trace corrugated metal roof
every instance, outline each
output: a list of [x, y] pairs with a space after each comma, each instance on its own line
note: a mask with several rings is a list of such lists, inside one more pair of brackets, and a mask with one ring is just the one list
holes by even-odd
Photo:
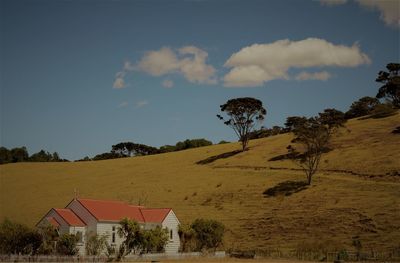
[[71, 226], [86, 226], [86, 225], [72, 210], [68, 209], [61, 209], [55, 208], [54, 211], [55, 211]]

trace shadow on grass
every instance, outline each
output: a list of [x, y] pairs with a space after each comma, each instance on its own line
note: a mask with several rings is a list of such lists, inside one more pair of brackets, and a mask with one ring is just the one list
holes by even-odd
[[206, 158], [195, 163], [203, 165], [211, 163], [219, 159], [222, 159], [231, 157], [242, 152], [241, 150], [237, 150], [229, 152], [228, 152], [213, 156]]
[[[300, 159], [304, 158], [305, 154], [304, 153], [300, 154], [294, 155], [288, 153], [286, 154], [282, 154], [271, 158], [267, 161], [274, 161], [289, 160]], [[328, 147], [324, 147], [322, 151], [322, 153], [327, 153], [334, 150]]]
[[293, 194], [301, 191], [307, 189], [308, 185], [307, 182], [303, 181], [286, 181], [280, 183], [273, 187], [268, 189], [263, 193], [265, 197], [272, 197], [280, 195], [289, 196]]

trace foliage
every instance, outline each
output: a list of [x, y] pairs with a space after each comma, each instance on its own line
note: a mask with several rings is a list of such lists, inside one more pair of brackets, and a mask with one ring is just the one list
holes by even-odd
[[190, 225], [194, 232], [197, 244], [197, 250], [210, 249], [215, 249], [222, 244], [225, 228], [223, 224], [215, 220], [209, 219], [197, 219]]
[[121, 225], [118, 229], [118, 233], [121, 238], [125, 238], [121, 245], [119, 253], [119, 256], [122, 258], [126, 255], [132, 252], [136, 253], [141, 250], [143, 241], [143, 234], [140, 228], [140, 226], [135, 220], [131, 220], [127, 218], [123, 218], [119, 223]]
[[344, 127], [344, 123], [346, 122], [345, 115], [344, 113], [338, 110], [334, 109], [330, 108], [332, 109], [326, 109], [321, 113], [319, 113], [318, 121], [327, 128], [327, 130], [329, 134], [330, 135], [340, 127]]
[[221, 115], [216, 115], [219, 119], [224, 121], [224, 124], [231, 127], [234, 131], [242, 144], [242, 152], [246, 149], [249, 139], [249, 133], [253, 130], [257, 123], [263, 121], [264, 117], [267, 113], [260, 100], [253, 98], [246, 97], [244, 98], [238, 98], [229, 100], [224, 104], [220, 106], [220, 110], [228, 115], [228, 119], [224, 119]]
[[285, 127], [290, 131], [292, 132], [297, 129], [297, 128], [302, 126], [302, 125], [308, 121], [309, 120], [305, 117], [293, 116], [289, 116], [291, 117], [287, 117], [287, 119], [285, 123]]
[[158, 226], [156, 228], [148, 230], [143, 230], [140, 226], [135, 220], [131, 220], [127, 218], [125, 218], [120, 221], [120, 225], [121, 225], [118, 229], [118, 233], [120, 237], [124, 239], [119, 249], [117, 259], [121, 259], [132, 252], [136, 254], [140, 252], [159, 252], [163, 251], [165, 246], [169, 239], [168, 231]]
[[91, 233], [87, 235], [86, 249], [86, 253], [89, 255], [93, 255], [96, 256], [100, 255], [102, 251], [106, 248], [107, 242], [107, 236], [105, 235], [100, 235]]
[[112, 148], [111, 152], [114, 153], [118, 154], [123, 157], [139, 156], [155, 154], [158, 153], [158, 149], [154, 147], [142, 144], [139, 144], [131, 142], [122, 142], [112, 146]]
[[373, 109], [369, 117], [367, 118], [372, 118], [376, 119], [379, 118], [383, 118], [388, 117], [393, 115], [398, 111], [394, 108], [393, 108], [391, 104], [379, 104]]
[[400, 63], [389, 63], [386, 67], [388, 71], [379, 71], [376, 81], [385, 84], [381, 86], [376, 96], [378, 98], [385, 98], [391, 101], [394, 107], [400, 108], [400, 78], [399, 74], [400, 68]]
[[0, 164], [10, 163], [23, 162], [54, 162], [69, 161], [65, 159], [61, 159], [58, 153], [56, 151], [52, 154], [43, 150], [42, 150], [37, 153], [35, 153], [30, 156], [29, 155], [26, 147], [22, 146], [24, 147], [19, 147], [13, 148], [10, 150], [4, 147], [0, 147]]
[[97, 160], [102, 160], [113, 159], [125, 157], [121, 155], [116, 153], [111, 152], [107, 152], [105, 153], [99, 154], [95, 156], [94, 156], [92, 160], [96, 161]]
[[277, 135], [280, 134], [287, 133], [288, 131], [288, 130], [282, 127], [278, 126], [272, 126], [274, 127], [270, 128], [261, 127], [261, 129], [250, 132], [248, 136], [249, 138], [249, 140], [255, 139], [264, 138]]
[[59, 237], [56, 248], [58, 254], [71, 256], [72, 255], [76, 255], [78, 252], [77, 244], [78, 242], [78, 237], [72, 234], [65, 233]]
[[59, 236], [57, 231], [50, 223], [43, 225], [39, 226], [38, 231], [41, 236], [42, 242], [42, 243], [39, 249], [39, 253], [47, 255], [52, 254], [54, 253], [56, 249], [55, 244], [57, 241]]
[[159, 152], [162, 153], [177, 151], [183, 150], [200, 147], [213, 145], [212, 144], [212, 142], [207, 140], [203, 138], [199, 139], [186, 139], [185, 141], [181, 141], [177, 142], [175, 146], [171, 145], [166, 145], [162, 146], [159, 148]]
[[294, 146], [290, 145], [287, 147], [289, 156], [294, 160], [296, 164], [302, 168], [306, 175], [308, 185], [311, 184], [312, 177], [318, 169], [321, 157], [324, 151], [328, 144], [330, 135], [329, 128], [323, 124], [321, 122], [318, 118], [309, 118], [306, 122], [295, 128], [293, 131], [296, 137], [293, 141], [302, 147], [303, 152], [301, 155]]
[[380, 104], [380, 101], [376, 98], [366, 96], [361, 98], [357, 101], [353, 102], [349, 109], [345, 114], [345, 118], [348, 119], [355, 118], [371, 114], [375, 107]]
[[195, 249], [195, 244], [196, 246], [195, 239], [195, 232], [191, 225], [187, 224], [180, 224], [178, 228], [178, 234], [180, 238], [180, 242], [181, 244], [180, 248], [181, 252], [190, 252]]
[[163, 252], [164, 248], [167, 243], [169, 239], [169, 234], [167, 229], [164, 229], [159, 226], [156, 226], [156, 228], [148, 230], [143, 231], [143, 243], [142, 247], [144, 252], [146, 253], [153, 252]]
[[40, 234], [36, 231], [30, 229], [22, 224], [18, 223], [5, 219], [0, 225], [0, 254], [35, 254], [37, 253], [42, 242]]

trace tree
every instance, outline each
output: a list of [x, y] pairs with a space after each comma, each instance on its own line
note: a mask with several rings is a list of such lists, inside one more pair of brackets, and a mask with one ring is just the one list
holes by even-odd
[[180, 248], [181, 252], [188, 252], [193, 251], [191, 250], [195, 248], [195, 232], [193, 228], [192, 228], [190, 224], [180, 224], [178, 228], [178, 234], [180, 238], [181, 247]]
[[323, 113], [319, 113], [319, 117], [318, 119], [321, 124], [326, 126], [329, 134], [329, 136], [339, 128], [344, 126], [345, 121], [346, 123], [345, 115], [344, 113], [338, 110], [334, 109], [325, 109]]
[[357, 101], [353, 102], [349, 109], [345, 114], [345, 118], [348, 119], [355, 118], [371, 114], [375, 107], [380, 104], [379, 100], [377, 98], [365, 96], [361, 98]]
[[58, 239], [59, 235], [57, 230], [54, 226], [49, 223], [45, 224], [41, 224], [38, 228], [38, 233], [41, 235], [42, 243], [39, 249], [39, 253], [47, 255], [52, 254], [56, 251], [56, 247], [55, 245]]
[[79, 238], [75, 235], [66, 233], [62, 235], [61, 235], [58, 240], [57, 243], [57, 252], [62, 255], [66, 255], [70, 256], [75, 255], [77, 254], [79, 250], [77, 247], [77, 243]]
[[327, 147], [329, 141], [330, 135], [329, 128], [325, 125], [317, 118], [310, 118], [305, 122], [301, 125], [297, 126], [293, 131], [295, 135], [295, 139], [291, 142], [297, 143], [300, 147], [303, 153], [300, 153], [294, 146], [290, 145], [287, 147], [288, 153], [291, 158], [296, 164], [302, 168], [306, 175], [308, 185], [311, 184], [312, 178], [318, 169], [321, 157], [323, 153]]
[[305, 117], [293, 116], [289, 116], [291, 117], [287, 117], [286, 121], [285, 126], [289, 131], [293, 131], [297, 129], [297, 128], [301, 126], [305, 123], [306, 123], [308, 119]]
[[42, 242], [40, 234], [36, 231], [30, 229], [22, 224], [5, 219], [0, 225], [0, 254], [36, 254]]
[[164, 229], [159, 226], [157, 226], [153, 229], [143, 231], [143, 242], [142, 246], [143, 250], [145, 253], [154, 252], [163, 252], [166, 244], [167, 244], [169, 240], [169, 236], [168, 231], [167, 229]]
[[143, 234], [138, 223], [134, 220], [131, 220], [127, 218], [123, 218], [119, 223], [121, 225], [118, 229], [118, 233], [121, 238], [125, 238], [121, 245], [118, 257], [122, 258], [133, 251], [135, 253], [139, 252], [142, 248], [143, 240]]
[[29, 156], [27, 151], [26, 147], [22, 146], [24, 147], [19, 147], [11, 149], [12, 162], [21, 162], [28, 161]]
[[253, 129], [257, 123], [263, 121], [264, 117], [267, 113], [260, 100], [253, 98], [246, 97], [244, 98], [238, 98], [229, 100], [224, 104], [220, 106], [220, 110], [228, 115], [228, 119], [224, 119], [221, 115], [216, 115], [219, 119], [224, 121], [224, 124], [231, 127], [235, 132], [239, 139], [242, 144], [242, 152], [246, 149], [249, 139], [248, 135]]
[[225, 228], [223, 224], [215, 220], [209, 219], [196, 219], [191, 225], [191, 227], [194, 231], [197, 243], [197, 250], [208, 249], [215, 249], [222, 244]]
[[107, 236], [105, 235], [101, 235], [90, 233], [87, 236], [86, 249], [86, 253], [89, 255], [97, 256], [106, 248], [107, 242]]
[[388, 71], [379, 71], [376, 81], [385, 84], [380, 87], [376, 97], [380, 99], [381, 98], [385, 98], [391, 101], [394, 107], [400, 108], [400, 77], [399, 73], [400, 69], [400, 63], [389, 63], [386, 67]]
[[12, 158], [11, 151], [4, 147], [0, 147], [0, 164], [3, 164], [12, 162]]

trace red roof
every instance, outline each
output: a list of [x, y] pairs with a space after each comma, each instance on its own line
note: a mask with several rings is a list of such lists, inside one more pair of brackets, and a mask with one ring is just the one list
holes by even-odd
[[97, 220], [102, 221], [119, 221], [123, 218], [127, 217], [128, 218], [133, 219], [139, 222], [145, 222], [140, 210], [141, 206], [132, 206], [120, 201], [107, 201], [103, 200], [81, 199], [76, 200], [81, 203]]
[[159, 223], [163, 222], [166, 217], [171, 210], [170, 208], [162, 208], [158, 209], [150, 208], [142, 208], [141, 211], [145, 220], [145, 222], [150, 222]]
[[142, 223], [147, 222], [158, 223], [162, 223], [165, 218], [168, 214], [171, 209], [167, 208], [156, 209], [152, 208], [145, 208], [141, 206], [135, 206], [119, 201], [94, 200], [92, 199], [76, 199], [99, 221], [111, 221], [116, 222], [126, 217], [137, 221]]
[[72, 210], [68, 209], [60, 209], [54, 208], [55, 211], [71, 226], [86, 226], [86, 225]]
[[53, 217], [48, 217], [46, 218], [49, 223], [53, 226], [57, 228], [60, 226], [60, 225], [57, 220]]

